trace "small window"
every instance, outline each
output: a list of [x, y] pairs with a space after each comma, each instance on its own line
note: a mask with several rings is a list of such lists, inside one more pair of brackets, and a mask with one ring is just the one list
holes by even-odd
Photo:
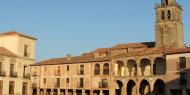
[[69, 71], [69, 65], [67, 65], [67, 71]]
[[105, 63], [103, 67], [103, 74], [105, 75], [109, 75], [109, 64], [107, 63]]
[[43, 78], [43, 83], [46, 84], [46, 78]]
[[15, 83], [14, 81], [10, 81], [9, 84], [9, 94], [14, 95]]
[[22, 95], [27, 95], [28, 83], [27, 82], [23, 82]]
[[24, 45], [24, 57], [29, 57], [29, 53], [28, 50], [29, 46], [28, 45]]
[[84, 75], [84, 65], [80, 65], [80, 75]]
[[94, 75], [100, 75], [100, 66], [97, 62], [97, 64], [95, 64], [94, 69]]
[[84, 85], [84, 79], [82, 78], [80, 78], [80, 83], [79, 87], [83, 87]]
[[171, 12], [172, 11], [168, 10], [168, 19], [171, 19]]
[[69, 78], [67, 78], [66, 81], [67, 84], [69, 84]]
[[165, 13], [166, 12], [162, 11], [161, 19], [164, 20], [165, 18]]
[[60, 78], [57, 78], [56, 81], [56, 87], [60, 87]]
[[179, 59], [180, 69], [185, 69], [186, 67], [186, 57], [180, 57]]

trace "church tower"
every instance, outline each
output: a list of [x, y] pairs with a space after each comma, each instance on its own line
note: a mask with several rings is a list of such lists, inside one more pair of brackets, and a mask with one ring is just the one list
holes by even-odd
[[184, 47], [183, 27], [182, 18], [182, 9], [180, 5], [178, 4], [177, 4], [176, 0], [161, 0], [161, 4], [160, 5], [156, 5], [156, 28], [155, 32], [156, 30], [155, 36], [156, 34], [156, 47], [171, 47], [180, 48]]

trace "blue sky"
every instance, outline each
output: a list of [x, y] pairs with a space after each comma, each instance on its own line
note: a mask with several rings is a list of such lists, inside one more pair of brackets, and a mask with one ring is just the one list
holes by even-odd
[[[37, 45], [37, 59], [38, 61], [50, 58], [61, 57], [65, 56], [67, 54], [76, 55], [99, 48], [104, 47], [110, 47], [117, 44], [124, 43], [137, 42], [154, 41], [154, 37], [155, 13], [154, 7], [156, 2], [159, 4], [160, 0], [1, 0], [0, 5], [0, 32], [4, 32], [14, 30], [28, 34], [38, 38]], [[189, 41], [190, 31], [190, 5], [190, 0], [177, 0], [182, 5], [184, 10], [183, 13], [184, 28], [185, 38], [185, 43], [190, 46], [190, 39]]]

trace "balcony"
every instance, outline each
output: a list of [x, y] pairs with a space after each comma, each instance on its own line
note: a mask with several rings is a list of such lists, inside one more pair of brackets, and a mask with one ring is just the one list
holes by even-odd
[[0, 71], [0, 76], [6, 76], [6, 72], [4, 71]]
[[30, 74], [28, 73], [26, 73], [22, 76], [25, 78], [30, 78]]
[[32, 83], [32, 87], [35, 88], [37, 88], [37, 83]]
[[78, 83], [77, 86], [77, 88], [84, 88], [84, 84], [82, 83]]
[[108, 82], [99, 82], [99, 88], [108, 88]]
[[58, 83], [53, 86], [56, 88], [60, 88], [60, 84]]
[[38, 76], [37, 72], [33, 72], [32, 75], [33, 77], [37, 77]]
[[10, 75], [10, 77], [18, 77], [18, 73], [16, 72], [11, 72]]

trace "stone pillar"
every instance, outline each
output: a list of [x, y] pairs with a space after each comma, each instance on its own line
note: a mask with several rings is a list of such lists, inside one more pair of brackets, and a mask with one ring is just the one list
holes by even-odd
[[111, 89], [110, 91], [109, 89], [109, 95], [115, 95], [115, 89]]
[[100, 95], [103, 95], [103, 90], [100, 90]]
[[82, 95], [86, 95], [85, 90], [82, 90]]
[[60, 90], [61, 89], [57, 89], [57, 95], [61, 95]]
[[76, 89], [75, 91], [73, 88], [73, 95], [77, 95]]
[[47, 89], [43, 89], [44, 93], [44, 95], [47, 95]]
[[37, 88], [37, 95], [40, 95], [40, 88]]
[[94, 95], [93, 90], [90, 90], [90, 95]]
[[154, 59], [152, 59], [151, 62], [151, 66], [150, 70], [151, 68], [150, 74], [153, 75], [154, 75], [153, 69], [154, 67]]
[[51, 93], [50, 91], [51, 95], [54, 95], [54, 89], [51, 89]]
[[126, 95], [126, 89], [125, 84], [124, 84], [121, 91], [122, 91], [121, 94], [122, 95]]
[[65, 95], [68, 95], [68, 89], [65, 89]]

